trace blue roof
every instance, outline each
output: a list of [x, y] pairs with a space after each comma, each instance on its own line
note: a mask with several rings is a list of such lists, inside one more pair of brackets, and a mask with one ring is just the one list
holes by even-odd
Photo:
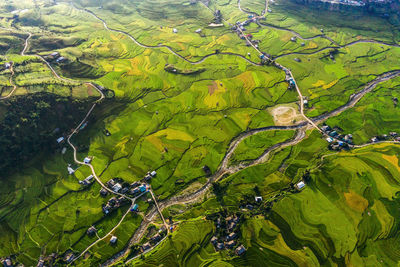
[[132, 208], [131, 207], [131, 211], [135, 211], [138, 210], [138, 204], [134, 204]]
[[141, 192], [145, 192], [146, 191], [146, 187], [147, 186], [143, 185], [139, 187]]

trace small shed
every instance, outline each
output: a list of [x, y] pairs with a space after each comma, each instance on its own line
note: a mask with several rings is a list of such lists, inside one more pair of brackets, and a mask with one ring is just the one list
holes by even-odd
[[115, 244], [117, 242], [118, 238], [117, 237], [113, 235], [110, 240], [111, 245], [112, 244]]

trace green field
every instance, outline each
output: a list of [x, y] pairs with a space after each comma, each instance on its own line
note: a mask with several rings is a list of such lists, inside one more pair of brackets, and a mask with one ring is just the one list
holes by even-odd
[[[87, 228], [95, 224], [100, 238], [106, 235], [121, 219], [129, 205], [122, 206], [108, 216], [103, 216], [102, 207], [111, 196], [103, 198], [98, 194], [101, 187], [97, 182], [86, 188], [77, 183], [92, 173], [88, 167], [74, 164], [72, 149], [65, 142], [59, 145], [54, 141], [61, 136], [67, 137], [85, 116], [100, 93], [87, 83], [92, 82], [111, 90], [107, 98], [97, 105], [88, 119], [88, 126], [71, 139], [78, 151], [79, 161], [89, 155], [94, 157], [92, 164], [100, 180], [104, 183], [113, 178], [120, 178], [129, 184], [141, 180], [148, 171], [156, 170], [157, 174], [149, 183], [160, 204], [178, 195], [190, 194], [211, 180], [210, 188], [194, 202], [168, 204], [162, 211], [165, 217], [177, 223], [176, 228], [157, 248], [129, 263], [135, 266], [396, 266], [400, 260], [398, 253], [398, 235], [399, 150], [396, 144], [382, 144], [331, 154], [325, 139], [315, 130], [281, 126], [273, 130], [267, 128], [278, 123], [272, 112], [276, 107], [291, 107], [295, 116], [287, 121], [289, 125], [301, 122], [297, 91], [289, 88], [283, 71], [272, 64], [261, 65], [258, 52], [237, 36], [229, 24], [247, 20], [250, 11], [261, 15], [265, 7], [265, 0], [241, 0], [241, 12], [236, 1], [212, 0], [207, 7], [199, 1], [182, 0], [110, 1], [84, 0], [62, 1], [38, 0], [0, 1], [0, 97], [12, 97], [0, 100], [0, 142], [2, 155], [0, 181], [0, 258], [12, 256], [13, 261], [34, 267], [40, 257], [58, 253], [55, 264], [65, 264], [63, 257], [70, 252], [77, 256], [98, 238], [86, 235]], [[345, 104], [352, 95], [383, 73], [399, 69], [399, 30], [386, 19], [368, 14], [315, 10], [288, 0], [270, 3], [266, 19], [246, 26], [245, 33], [260, 41], [258, 48], [292, 71], [301, 92], [308, 101], [304, 114], [314, 117], [333, 110]], [[352, 134], [356, 144], [365, 144], [372, 137], [400, 130], [397, 105], [399, 77], [380, 84], [353, 107], [325, 122]], [[73, 264], [92, 267], [101, 264], [125, 249], [141, 225], [145, 223], [155, 204], [146, 203], [150, 194], [136, 200], [140, 207], [140, 213], [129, 213], [113, 234], [119, 238], [115, 247], [109, 244], [109, 236], [94, 246]], [[239, 213], [244, 219], [240, 224], [238, 241], [248, 250], [241, 258], [227, 250], [216, 252], [210, 240], [217, 231], [214, 223], [206, 218], [226, 212]], [[263, 153], [276, 144], [289, 142], [304, 129], [304, 135], [298, 143], [271, 152], [267, 161], [252, 165]], [[258, 131], [239, 142], [223, 167], [224, 157], [237, 138], [253, 130]], [[298, 192], [292, 187], [309, 172], [311, 177], [304, 190]], [[225, 21], [223, 26], [214, 27], [214, 10], [220, 10]], [[155, 215], [150, 224], [159, 228], [163, 221]], [[77, 171], [72, 176], [67, 173], [68, 163]], [[55, 52], [65, 58], [59, 62], [51, 54]], [[147, 234], [138, 241], [141, 245], [150, 239]], [[255, 203], [254, 196], [263, 196], [263, 203]], [[125, 255], [117, 259], [117, 264], [128, 259]], [[219, 176], [212, 176], [222, 169], [226, 171]], [[13, 62], [12, 68], [5, 68], [7, 62]], [[27, 41], [25, 55], [21, 54]]]

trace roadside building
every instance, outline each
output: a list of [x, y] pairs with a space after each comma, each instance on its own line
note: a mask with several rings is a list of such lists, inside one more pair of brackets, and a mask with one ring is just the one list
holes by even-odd
[[330, 143], [334, 142], [333, 141], [333, 138], [329, 137], [325, 139]]
[[131, 212], [138, 212], [139, 211], [139, 207], [138, 204], [134, 204], [131, 209]]
[[211, 239], [211, 243], [215, 246], [218, 242], [218, 238], [215, 236], [214, 235]]
[[56, 140], [58, 144], [62, 143], [65, 139], [64, 137], [60, 137]]
[[87, 233], [87, 235], [92, 236], [97, 232], [97, 230], [94, 226], [90, 226], [92, 227], [88, 228]]
[[92, 160], [92, 158], [88, 156], [89, 157], [85, 157], [84, 160], [84, 164], [90, 164]]
[[120, 191], [122, 187], [121, 184], [117, 183], [112, 187], [112, 190], [115, 192], [119, 192]]
[[152, 237], [151, 236], [151, 240], [154, 244], [155, 243], [161, 240], [161, 236], [158, 232], [157, 234]]
[[151, 244], [148, 242], [142, 245], [142, 251], [145, 251], [151, 248]]

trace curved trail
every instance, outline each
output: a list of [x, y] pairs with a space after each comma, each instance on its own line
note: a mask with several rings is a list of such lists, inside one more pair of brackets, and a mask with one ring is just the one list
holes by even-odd
[[16, 84], [14, 83], [13, 78], [15, 74], [13, 67], [14, 64], [13, 63], [9, 63], [12, 65], [10, 67], [11, 75], [9, 79], [10, 85], [14, 87], [13, 88], [9, 94], [3, 97], [0, 97], [0, 100], [4, 100], [10, 98], [13, 94], [17, 88]]
[[28, 33], [28, 36], [26, 40], [25, 41], [25, 45], [22, 51], [21, 52], [21, 56], [25, 56], [25, 52], [27, 51], [29, 44], [29, 40], [32, 36], [32, 34], [30, 33]]
[[331, 46], [324, 47], [318, 50], [311, 52], [291, 52], [278, 55], [273, 57], [274, 60], [279, 59], [279, 58], [291, 55], [311, 55], [319, 53], [326, 50], [333, 49], [341, 49], [358, 44], [363, 43], [381, 44], [381, 45], [393, 47], [400, 47], [400, 45], [396, 44], [391, 44], [375, 40], [363, 39], [361, 40], [357, 40], [343, 45]]
[[[10, 98], [13, 94], [17, 88], [17, 85], [14, 83], [13, 78], [15, 74], [14, 69], [14, 64], [15, 63], [11, 62], [10, 71], [11, 71], [11, 75], [9, 79], [10, 85], [14, 87], [13, 88], [10, 93], [6, 96], [2, 97], [0, 97], [0, 100], [4, 100]], [[32, 34], [30, 32], [26, 40], [25, 41], [25, 45], [23, 49], [20, 54], [22, 56], [24, 56], [26, 51], [28, 47], [28, 43], [30, 38], [31, 38]], [[9, 28], [8, 30], [10, 30]]]

